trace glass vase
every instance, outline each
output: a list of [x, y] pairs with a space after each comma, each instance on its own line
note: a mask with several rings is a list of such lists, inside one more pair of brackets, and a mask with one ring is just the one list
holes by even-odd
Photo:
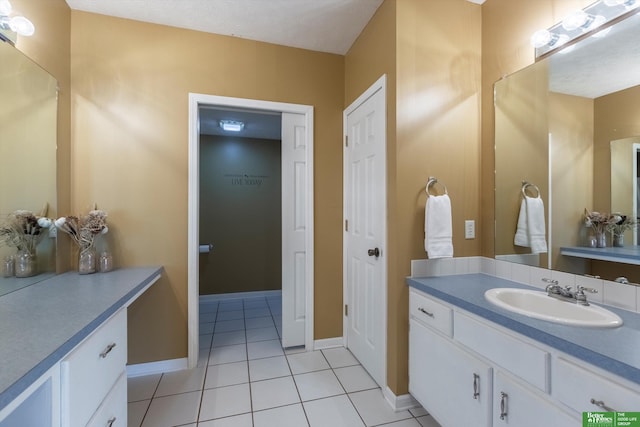
[[606, 241], [606, 233], [603, 231], [596, 231], [595, 235], [596, 241], [596, 247], [599, 248], [604, 248], [607, 246]]
[[91, 274], [96, 272], [96, 253], [93, 248], [89, 248], [80, 251], [78, 265], [78, 274]]
[[623, 247], [624, 245], [624, 234], [614, 234], [613, 237], [613, 243], [612, 243], [614, 247]]
[[16, 277], [21, 278], [29, 277], [33, 276], [37, 274], [37, 260], [36, 255], [31, 253], [27, 251], [19, 251], [14, 260], [14, 272]]

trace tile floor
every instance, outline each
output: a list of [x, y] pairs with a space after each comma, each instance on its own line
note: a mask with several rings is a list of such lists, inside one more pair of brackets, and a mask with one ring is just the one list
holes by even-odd
[[408, 411], [393, 412], [382, 396], [381, 390], [349, 351], [343, 347], [305, 353], [302, 349], [282, 349], [280, 341], [281, 329], [281, 297], [265, 297], [229, 300], [200, 304], [200, 361], [196, 369], [132, 378], [128, 381], [129, 414], [128, 427], [167, 427], [180, 426], [197, 427], [353, 427], [376, 426], [401, 427], [439, 427], [438, 423], [421, 408]]

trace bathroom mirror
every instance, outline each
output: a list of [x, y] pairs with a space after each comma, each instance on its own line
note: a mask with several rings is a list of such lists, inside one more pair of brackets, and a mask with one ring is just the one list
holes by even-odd
[[[0, 42], [0, 125], [0, 223], [4, 224], [9, 214], [17, 210], [27, 210], [39, 215], [47, 207], [49, 217], [56, 216], [56, 160], [57, 82], [53, 77], [9, 43]], [[5, 256], [17, 254], [16, 248], [2, 245], [0, 251], [0, 296], [45, 279], [55, 274], [55, 257], [56, 239], [47, 232], [40, 241], [36, 250], [37, 262], [37, 275], [22, 278], [4, 277]]]
[[[580, 247], [586, 245], [588, 229], [583, 225], [584, 211], [619, 212], [637, 218], [638, 165], [633, 144], [640, 144], [640, 45], [640, 16], [632, 14], [609, 27], [605, 37], [589, 37], [495, 83], [495, 151], [496, 211], [495, 258], [580, 274], [591, 274], [590, 258], [577, 258], [561, 255], [560, 247]], [[513, 245], [520, 206], [522, 184], [525, 180], [537, 186], [545, 207], [546, 238], [549, 249], [547, 253], [533, 254], [530, 248]], [[638, 239], [629, 233], [624, 243], [632, 250], [637, 249]]]

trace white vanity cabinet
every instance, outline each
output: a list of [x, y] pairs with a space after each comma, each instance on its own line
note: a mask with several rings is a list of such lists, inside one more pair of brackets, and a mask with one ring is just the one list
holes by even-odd
[[428, 299], [419, 294], [411, 293], [410, 314], [409, 391], [430, 413], [444, 425], [469, 426], [491, 426], [491, 396], [492, 368], [463, 348], [455, 343], [441, 332], [450, 332], [451, 320], [451, 310], [436, 302]]
[[[127, 355], [127, 310], [121, 310], [96, 330], [72, 351], [61, 363], [61, 385], [62, 425], [70, 427], [84, 427], [94, 415], [121, 376], [125, 374]], [[125, 388], [123, 394], [119, 388], [114, 390], [117, 395], [110, 395], [109, 399], [113, 402], [111, 406], [117, 405], [123, 407], [126, 416], [127, 397]], [[95, 425], [114, 426], [116, 421], [108, 422], [114, 415], [110, 415], [105, 419]], [[123, 413], [121, 409], [114, 408], [111, 412]]]
[[533, 427], [546, 426], [581, 427], [582, 421], [569, 415], [558, 406], [543, 393], [510, 375], [498, 370], [495, 375], [494, 385], [493, 426], [498, 427], [502, 426]]

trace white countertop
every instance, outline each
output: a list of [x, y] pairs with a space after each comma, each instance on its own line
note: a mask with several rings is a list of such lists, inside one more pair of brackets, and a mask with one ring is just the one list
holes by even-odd
[[73, 272], [61, 274], [0, 297], [0, 411], [4, 407], [59, 361], [102, 323], [156, 281], [162, 273], [163, 267], [141, 267], [115, 270], [111, 272], [83, 275]]

